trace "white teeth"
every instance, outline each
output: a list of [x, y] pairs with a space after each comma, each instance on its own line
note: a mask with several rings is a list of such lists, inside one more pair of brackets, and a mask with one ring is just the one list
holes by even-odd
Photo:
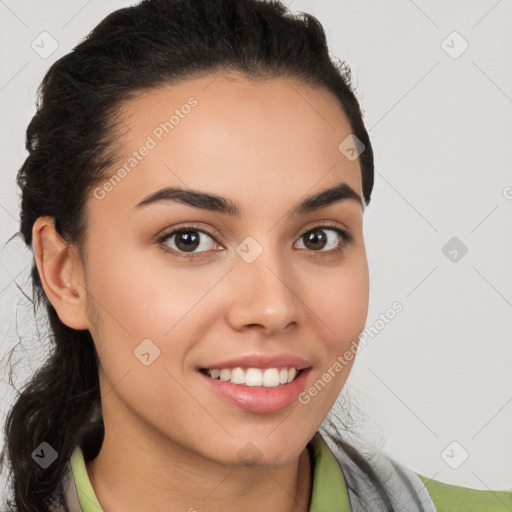
[[291, 368], [288, 375], [288, 382], [291, 382], [295, 377], [297, 372], [295, 368]]
[[[279, 385], [279, 371], [275, 368], [269, 368], [271, 369], [266, 369], [263, 374], [263, 383], [264, 387], [275, 387]], [[295, 370], [294, 367], [293, 370]]]
[[235, 368], [231, 370], [231, 382], [235, 384], [246, 384], [246, 375], [244, 371], [240, 368]]
[[257, 368], [249, 368], [246, 372], [246, 382], [245, 382], [247, 386], [262, 386], [263, 382], [263, 375], [261, 370]]
[[231, 369], [207, 369], [206, 373], [211, 377], [225, 382], [229, 381], [235, 384], [239, 384], [254, 387], [276, 387], [290, 382], [294, 380], [298, 373], [297, 368], [269, 368], [264, 370], [257, 368], [249, 368], [246, 370], [238, 367]]

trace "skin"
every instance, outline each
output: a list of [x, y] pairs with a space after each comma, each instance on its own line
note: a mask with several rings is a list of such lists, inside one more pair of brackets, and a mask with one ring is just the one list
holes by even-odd
[[[233, 73], [216, 76], [208, 75], [142, 93], [121, 105], [122, 130], [116, 135], [119, 160], [111, 169], [113, 174], [146, 139], [158, 125], [192, 96], [199, 102], [126, 177], [100, 200], [91, 194], [87, 201], [86, 262], [81, 262], [73, 245], [68, 246], [56, 233], [51, 216], [38, 218], [33, 229], [36, 262], [45, 292], [65, 324], [76, 329], [90, 329], [101, 361], [99, 371], [106, 439], [97, 457], [86, 465], [90, 479], [104, 512], [152, 510], [245, 510], [308, 511], [311, 497], [311, 465], [306, 446], [331, 408], [348, 377], [353, 359], [306, 405], [297, 402], [272, 414], [252, 413], [232, 405], [210, 390], [196, 370], [217, 361], [254, 353], [292, 353], [310, 361], [312, 368], [306, 389], [321, 377], [364, 329], [368, 308], [369, 282], [360, 203], [349, 199], [289, 220], [285, 214], [304, 197], [344, 182], [362, 196], [360, 160], [349, 161], [337, 147], [352, 131], [338, 101], [329, 91], [283, 78], [255, 83]], [[236, 218], [178, 203], [158, 203], [133, 211], [134, 206], [150, 193], [167, 186], [190, 188], [226, 197], [239, 203], [243, 216]], [[190, 222], [213, 234], [217, 240], [199, 232], [202, 244], [191, 261], [179, 255], [177, 235], [160, 244], [155, 237]], [[353, 241], [346, 242], [330, 228], [323, 230], [331, 242], [317, 250], [303, 235], [326, 221], [352, 233]], [[147, 367], [133, 354], [136, 347], [147, 337], [160, 349], [160, 355]], [[264, 249], [261, 255], [249, 265], [235, 249], [249, 235]], [[254, 463], [244, 462], [238, 453], [250, 440], [259, 455]], [[331, 250], [344, 243], [343, 253]], [[164, 252], [163, 247], [175, 249], [175, 254]]]

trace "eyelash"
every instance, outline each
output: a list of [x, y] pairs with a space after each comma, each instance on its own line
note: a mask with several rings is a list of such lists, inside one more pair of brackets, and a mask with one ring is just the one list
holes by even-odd
[[[162, 251], [187, 259], [193, 259], [202, 253], [182, 253], [168, 247], [164, 242], [180, 232], [195, 231], [205, 234], [214, 240], [215, 243], [219, 243], [214, 235], [196, 225], [191, 224], [189, 225], [185, 225], [164, 234], [155, 241], [162, 246]], [[353, 235], [347, 231], [340, 228], [337, 225], [328, 223], [310, 227], [299, 236], [299, 240], [305, 235], [310, 232], [319, 229], [333, 230], [338, 234], [343, 241], [337, 248], [326, 251], [308, 251], [314, 253], [323, 254], [343, 253], [346, 245], [352, 242], [353, 238]]]

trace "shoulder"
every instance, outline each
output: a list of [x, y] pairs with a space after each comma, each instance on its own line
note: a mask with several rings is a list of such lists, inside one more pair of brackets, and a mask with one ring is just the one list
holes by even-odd
[[497, 491], [493, 490], [485, 491], [458, 486], [431, 479], [420, 474], [418, 474], [429, 493], [433, 501], [438, 512], [512, 512], [512, 491]]
[[[327, 443], [342, 470], [351, 504], [356, 504], [355, 510], [388, 510], [382, 506], [383, 500], [380, 492], [376, 490], [376, 481], [396, 509], [402, 511], [455, 512], [512, 512], [512, 490], [478, 490], [444, 483], [424, 476], [399, 463], [385, 451], [378, 451], [369, 456], [346, 442]], [[371, 472], [364, 470], [365, 465], [370, 466]]]

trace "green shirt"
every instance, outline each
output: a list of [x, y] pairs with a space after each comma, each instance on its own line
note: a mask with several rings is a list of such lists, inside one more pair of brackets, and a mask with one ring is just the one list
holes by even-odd
[[[310, 512], [350, 512], [349, 500], [342, 472], [334, 456], [323, 439], [315, 437], [310, 444], [314, 457], [314, 471]], [[447, 484], [418, 475], [428, 490], [438, 512], [512, 512], [512, 492], [504, 491], [483, 491]], [[89, 480], [81, 448], [77, 446], [71, 458], [71, 465], [81, 507], [84, 512], [103, 512]]]

